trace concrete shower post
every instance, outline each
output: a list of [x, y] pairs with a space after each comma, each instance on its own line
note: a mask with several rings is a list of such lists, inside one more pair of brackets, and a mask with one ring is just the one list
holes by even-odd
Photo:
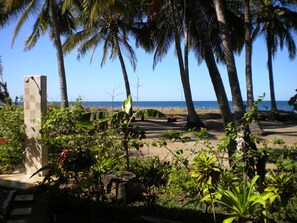
[[[27, 175], [31, 175], [39, 169], [44, 166], [48, 164], [48, 150], [45, 145], [40, 144], [38, 140], [42, 137], [40, 132], [42, 116], [43, 118], [46, 114], [47, 102], [46, 96], [47, 92], [46, 81], [46, 76], [26, 76], [24, 79], [24, 120], [26, 128], [27, 142], [27, 147], [25, 151], [25, 167]], [[47, 173], [44, 171], [39, 174], [39, 176], [43, 176]]]

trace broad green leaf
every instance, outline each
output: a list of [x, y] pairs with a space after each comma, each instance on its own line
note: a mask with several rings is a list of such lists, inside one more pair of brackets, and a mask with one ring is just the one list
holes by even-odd
[[30, 178], [34, 177], [34, 176], [43, 171], [52, 169], [53, 167], [53, 165], [49, 164], [47, 165], [46, 165], [37, 170], [37, 171], [30, 176]]
[[236, 216], [231, 216], [233, 215], [229, 216], [228, 218], [224, 219], [223, 223], [231, 223], [235, 220]]
[[131, 110], [132, 106], [132, 98], [130, 94], [127, 99], [123, 102], [122, 107], [122, 111], [126, 112], [128, 115], [130, 110]]
[[261, 194], [262, 199], [266, 201], [268, 199], [269, 199], [275, 195], [273, 192], [265, 192]]
[[211, 201], [211, 197], [210, 194], [207, 194], [207, 195], [203, 197], [200, 201], [201, 202], [207, 201]]

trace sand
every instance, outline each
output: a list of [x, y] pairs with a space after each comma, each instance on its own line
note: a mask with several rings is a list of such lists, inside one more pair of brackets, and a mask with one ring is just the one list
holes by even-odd
[[[145, 141], [150, 142], [157, 141], [159, 137], [167, 138], [167, 147], [162, 147], [144, 146], [141, 151], [142, 155], [147, 156], [158, 155], [161, 159], [166, 158], [170, 158], [172, 155], [172, 151], [179, 149], [193, 149], [197, 151], [205, 146], [202, 139], [198, 143], [194, 133], [187, 133], [186, 124], [186, 112], [179, 110], [174, 112], [174, 110], [165, 110], [164, 113], [171, 117], [175, 117], [177, 122], [168, 122], [166, 118], [147, 118], [143, 121], [137, 120], [133, 123], [134, 126], [138, 126], [146, 132], [146, 137]], [[284, 141], [287, 146], [297, 145], [297, 114], [289, 112], [280, 112], [280, 121], [272, 121], [268, 112], [259, 112], [259, 119], [260, 125], [264, 132], [259, 138], [268, 141], [271, 148], [278, 149], [282, 149], [282, 145], [273, 145], [273, 141], [276, 139], [280, 139]], [[216, 110], [201, 110], [197, 112], [207, 128], [206, 134], [212, 146], [215, 146], [224, 135], [224, 129], [220, 113]], [[189, 141], [185, 144], [180, 141], [171, 141], [168, 136], [168, 132], [169, 130], [186, 133], [185, 135]], [[260, 143], [257, 147], [261, 147]]]

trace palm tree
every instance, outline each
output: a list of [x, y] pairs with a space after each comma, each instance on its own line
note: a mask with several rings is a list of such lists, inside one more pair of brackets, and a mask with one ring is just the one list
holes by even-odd
[[184, 40], [184, 56], [183, 58], [180, 42], [181, 41], [179, 27], [178, 23], [179, 21], [177, 17], [178, 13], [176, 6], [176, 4], [173, 0], [169, 0], [169, 8], [170, 16], [172, 20], [173, 35], [175, 44], [175, 48], [177, 55], [179, 64], [180, 72], [181, 79], [188, 111], [187, 123], [187, 127], [191, 128], [196, 127], [200, 128], [205, 126], [204, 125], [197, 114], [193, 103], [190, 85], [189, 77], [188, 54], [189, 46], [188, 27], [188, 23], [186, 15], [187, 15], [186, 0], [183, 1], [184, 5], [183, 18]]
[[202, 5], [203, 1], [198, 1], [194, 2], [192, 6], [193, 12], [195, 16], [195, 20], [193, 20], [193, 27], [197, 27], [191, 31], [192, 35], [197, 36], [200, 41], [197, 40], [194, 46], [196, 48], [196, 52], [201, 52], [201, 48], [202, 50], [203, 56], [207, 65], [218, 103], [221, 113], [224, 125], [226, 127], [228, 123], [233, 122], [233, 117], [229, 105], [224, 85], [219, 71], [217, 65], [216, 60], [214, 56], [213, 47], [210, 35], [209, 28], [207, 25], [206, 17], [202, 9]]
[[0, 57], [0, 109], [3, 106], [7, 105], [11, 105], [11, 98], [10, 98], [7, 86], [7, 81], [6, 83], [3, 79], [3, 70], [1, 56]]
[[[167, 54], [168, 50], [172, 43], [174, 43], [178, 61], [181, 80], [182, 82], [184, 94], [188, 112], [187, 121], [187, 127], [192, 128], [200, 128], [205, 126], [197, 114], [193, 103], [190, 85], [189, 75], [188, 56], [189, 45], [188, 26], [188, 22], [186, 16], [187, 12], [186, 1], [179, 1], [170, 0], [169, 2], [153, 1], [149, 8], [147, 10], [148, 23], [152, 30], [152, 34], [155, 47], [154, 50], [155, 51], [154, 56], [153, 68], [155, 68], [156, 64]], [[182, 36], [184, 30], [184, 53], [182, 50], [181, 44]]]
[[250, 0], [244, 0], [244, 12], [245, 32], [245, 66], [246, 80], [247, 98], [247, 102], [248, 108], [252, 108], [254, 101], [253, 89], [252, 76], [252, 47], [251, 28], [251, 21], [250, 4]]
[[[210, 38], [209, 29], [202, 10], [201, 11], [202, 6], [200, 0], [195, 2], [194, 6], [192, 7], [195, 11], [196, 17], [195, 21], [197, 29], [197, 35], [200, 35], [201, 45], [204, 54], [204, 58], [209, 71], [210, 76], [213, 84], [219, 106], [225, 127], [229, 123], [234, 123], [234, 119], [229, 106], [228, 101], [223, 83], [219, 72], [217, 66], [214, 56], [212, 43]], [[232, 163], [232, 157], [235, 151], [236, 147], [236, 142], [232, 140], [230, 146], [228, 150], [229, 162]]]
[[[131, 22], [133, 17], [127, 13], [132, 13], [133, 7], [132, 2], [126, 1], [124, 2], [116, 2], [112, 4], [105, 5], [104, 7], [98, 8], [96, 4], [87, 4], [81, 5], [84, 10], [79, 12], [79, 19], [82, 29], [74, 34], [69, 36], [65, 42], [63, 47], [65, 52], [69, 52], [78, 46], [78, 59], [85, 55], [88, 51], [92, 51], [91, 61], [92, 61], [95, 50], [101, 43], [103, 46], [103, 54], [101, 62], [101, 67], [105, 64], [109, 51], [110, 53], [110, 60], [118, 56], [120, 63], [124, 79], [127, 99], [131, 94], [130, 85], [125, 63], [122, 53], [122, 48], [128, 52], [128, 58], [135, 72], [137, 60], [136, 55], [132, 47], [129, 43], [129, 38]], [[130, 114], [132, 114], [132, 110], [131, 108]], [[121, 13], [126, 11], [126, 14]], [[90, 19], [89, 15], [92, 15]]]
[[[250, 0], [243, 0], [244, 12], [244, 22], [245, 32], [244, 30], [245, 36], [245, 69], [246, 83], [247, 101], [247, 105], [248, 109], [252, 109], [254, 102], [253, 84], [252, 71], [252, 48], [253, 50], [252, 43], [252, 20]], [[257, 118], [254, 118], [250, 124], [250, 128], [252, 132], [256, 132], [261, 135], [262, 133], [263, 135], [263, 130], [261, 127]]]
[[219, 24], [221, 33], [222, 43], [224, 50], [224, 57], [227, 68], [230, 86], [232, 95], [233, 109], [236, 124], [240, 126], [241, 118], [243, 117], [245, 110], [243, 102], [240, 88], [234, 56], [233, 49], [232, 41], [230, 35], [229, 26], [227, 21], [224, 7], [223, 2], [222, 0], [213, 0], [214, 5], [216, 12], [217, 17]]
[[61, 103], [62, 108], [68, 107], [68, 98], [67, 93], [66, 74], [64, 64], [64, 58], [62, 49], [61, 38], [61, 34], [68, 34], [72, 32], [75, 28], [70, 12], [67, 10], [62, 14], [62, 6], [63, 2], [58, 0], [48, 0], [44, 1], [36, 0], [6, 0], [6, 7], [10, 13], [16, 11], [20, 16], [15, 29], [12, 41], [12, 45], [13, 44], [21, 28], [28, 18], [32, 16], [35, 17], [35, 21], [32, 32], [25, 42], [25, 50], [29, 50], [33, 48], [40, 36], [45, 34], [49, 29], [50, 38], [53, 42], [56, 49], [57, 54], [57, 58], [59, 77], [60, 81]]
[[270, 95], [271, 101], [271, 111], [273, 115], [278, 113], [277, 109], [274, 86], [273, 63], [272, 65], [273, 58], [277, 51], [279, 45], [281, 50], [285, 44], [288, 50], [290, 59], [294, 59], [296, 56], [296, 47], [293, 35], [293, 32], [296, 31], [297, 25], [297, 12], [290, 6], [290, 2], [294, 3], [296, 1], [272, 0], [262, 0], [260, 1], [256, 1], [256, 18], [257, 26], [256, 30], [258, 30], [260, 34], [264, 35], [266, 43], [267, 49], [267, 64], [269, 76]]

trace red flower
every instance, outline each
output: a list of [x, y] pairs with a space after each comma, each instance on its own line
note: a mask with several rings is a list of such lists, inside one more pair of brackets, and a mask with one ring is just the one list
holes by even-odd
[[69, 150], [70, 149], [62, 149], [61, 157], [66, 158], [68, 156]]
[[1, 141], [1, 145], [2, 143], [3, 145], [7, 143], [7, 140], [6, 139], [2, 139]]

